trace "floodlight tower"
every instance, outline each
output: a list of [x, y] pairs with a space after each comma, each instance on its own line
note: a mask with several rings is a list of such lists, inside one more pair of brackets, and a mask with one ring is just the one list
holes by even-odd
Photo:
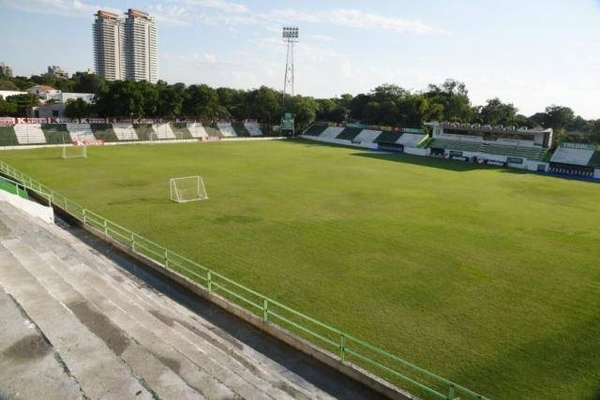
[[284, 84], [282, 104], [281, 131], [290, 133], [293, 137], [294, 133], [294, 117], [292, 112], [286, 112], [285, 103], [286, 96], [289, 90], [291, 97], [295, 96], [294, 87], [294, 44], [298, 42], [299, 38], [299, 28], [287, 26], [288, 27], [283, 27], [282, 37], [287, 46], [286, 66]]

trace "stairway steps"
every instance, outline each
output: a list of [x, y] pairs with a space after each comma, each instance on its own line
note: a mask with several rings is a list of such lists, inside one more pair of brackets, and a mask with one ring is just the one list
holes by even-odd
[[[65, 240], [69, 243], [68, 247], [62, 248], [61, 255], [65, 261], [71, 259], [84, 259], [87, 266], [86, 273], [96, 272], [96, 277], [105, 281], [108, 291], [117, 286], [121, 289], [119, 294], [127, 296], [129, 303], [138, 305], [140, 309], [149, 313], [165, 322], [184, 339], [191, 343], [199, 340], [208, 344], [203, 347], [209, 355], [231, 370], [240, 372], [246, 370], [250, 373], [248, 380], [265, 392], [274, 391], [274, 395], [279, 397], [291, 394], [296, 398], [306, 398], [312, 396], [320, 390], [291, 373], [287, 369], [205, 321], [201, 323], [199, 318], [184, 307], [177, 304], [166, 298], [153, 289], [145, 286], [141, 287], [123, 271], [118, 270], [110, 259], [94, 251], [90, 251], [90, 247], [63, 230], [56, 227], [47, 227], [55, 233], [44, 238], [51, 243], [38, 243], [37, 246], [48, 249], [57, 249], [55, 241]], [[280, 393], [282, 387], [285, 393]], [[294, 381], [301, 382], [296, 385]]]
[[[0, 386], [3, 398], [43, 398], [51, 400], [78, 399], [83, 397], [79, 383], [62, 367], [60, 356], [46, 339], [35, 324], [24, 312], [9, 294], [0, 286], [0, 355]], [[4, 248], [4, 253], [0, 251], [0, 257], [11, 256]], [[35, 385], [30, 384], [34, 381]]]
[[27, 269], [35, 263], [44, 264], [40, 259], [33, 256], [25, 245], [14, 239], [0, 241], [0, 243], [6, 250], [0, 260], [0, 278], [6, 290], [19, 300], [19, 304], [36, 323], [60, 355], [79, 384], [85, 396], [92, 398], [123, 398], [152, 399], [152, 394], [132, 375], [130, 371], [101, 340], [87, 329], [64, 304], [51, 295], [42, 284]]
[[[85, 277], [78, 276], [73, 273], [71, 266], [64, 263], [52, 253], [48, 252], [39, 255], [52, 270], [53, 274], [64, 281], [69, 288], [68, 291], [77, 293], [77, 299], [70, 299], [66, 293], [59, 294], [62, 301], [68, 301], [68, 306], [76, 312], [90, 314], [88, 318], [91, 322], [106, 325], [98, 331], [98, 336], [102, 337], [109, 343], [109, 347], [131, 368], [134, 374], [144, 381], [149, 388], [157, 395], [162, 398], [192, 399], [200, 397], [199, 393], [191, 387], [176, 373], [152, 353], [151, 350], [138, 341], [136, 336], [131, 333], [126, 323], [127, 315], [119, 317], [120, 309], [107, 298], [97, 293], [88, 283]], [[142, 335], [148, 331], [143, 328]], [[87, 267], [81, 264], [81, 268]]]

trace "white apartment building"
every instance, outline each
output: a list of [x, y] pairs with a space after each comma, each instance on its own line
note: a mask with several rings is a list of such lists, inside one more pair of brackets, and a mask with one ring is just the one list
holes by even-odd
[[98, 11], [93, 27], [94, 39], [94, 57], [96, 73], [108, 80], [120, 80], [124, 79], [136, 81], [145, 80], [154, 84], [158, 81], [157, 60], [157, 33], [154, 19], [147, 13], [132, 9], [128, 9], [125, 20], [115, 13], [104, 11]]
[[146, 13], [132, 9], [128, 9], [127, 18], [124, 23], [125, 33], [126, 79], [136, 81], [145, 80], [152, 83], [158, 82], [157, 65], [157, 34], [154, 19]]

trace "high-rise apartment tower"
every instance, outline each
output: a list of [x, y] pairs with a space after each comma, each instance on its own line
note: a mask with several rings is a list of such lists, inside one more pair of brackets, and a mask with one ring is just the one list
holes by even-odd
[[127, 18], [124, 23], [125, 31], [125, 49], [126, 71], [126, 79], [135, 81], [144, 80], [153, 83], [157, 82], [158, 78], [157, 73], [157, 36], [155, 23], [153, 18], [146, 13], [132, 9], [128, 9]]
[[96, 73], [109, 81], [125, 79], [125, 62], [123, 22], [119, 15], [111, 12], [99, 10], [95, 15], [96, 17], [93, 27], [94, 61]]
[[104, 11], [98, 11], [94, 25], [94, 49], [96, 72], [108, 80], [117, 80], [124, 79], [136, 81], [145, 80], [154, 84], [158, 81], [157, 62], [157, 34], [154, 19], [146, 13], [129, 8], [125, 21], [116, 14]]

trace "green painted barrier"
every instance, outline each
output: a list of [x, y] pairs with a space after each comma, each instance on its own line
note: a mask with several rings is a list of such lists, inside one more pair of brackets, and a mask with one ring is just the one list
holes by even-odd
[[83, 223], [103, 233], [107, 236], [129, 247], [135, 252], [148, 258], [175, 272], [192, 278], [207, 289], [209, 293], [216, 293], [230, 301], [242, 306], [262, 319], [294, 332], [315, 345], [336, 355], [342, 363], [352, 363], [366, 367], [373, 372], [379, 371], [379, 375], [385, 375], [391, 381], [419, 391], [433, 398], [453, 400], [470, 398], [487, 400], [488, 398], [420, 367], [356, 337], [300, 312], [201, 265], [129, 230], [87, 209], [13, 168], [0, 160], [0, 171], [20, 183], [24, 187], [36, 192]]
[[28, 195], [26, 190], [22, 185], [17, 182], [1, 177], [0, 178], [0, 190], [3, 190], [9, 193], [17, 195], [25, 199], [28, 199]]

